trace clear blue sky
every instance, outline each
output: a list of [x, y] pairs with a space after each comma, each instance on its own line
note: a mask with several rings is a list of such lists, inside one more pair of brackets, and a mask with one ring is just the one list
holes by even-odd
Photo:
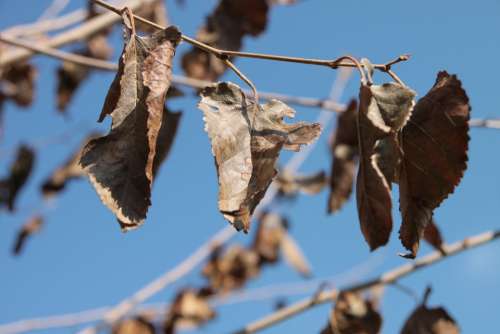
[[[216, 174], [200, 111], [196, 107], [197, 99], [189, 96], [171, 104], [184, 112], [178, 138], [168, 160], [162, 169], [153, 191], [153, 203], [146, 224], [136, 231], [122, 235], [113, 215], [102, 205], [87, 180], [73, 182], [47, 213], [47, 224], [41, 233], [31, 240], [20, 258], [11, 258], [10, 249], [16, 231], [39, 203], [38, 184], [76, 147], [88, 129], [99, 128], [107, 131], [109, 120], [101, 125], [95, 123], [113, 74], [96, 72], [79, 90], [65, 118], [56, 112], [54, 98], [56, 61], [40, 55], [32, 59], [39, 69], [36, 98], [32, 108], [21, 110], [10, 104], [5, 107], [5, 133], [0, 144], [1, 174], [5, 173], [12, 158], [12, 150], [19, 142], [38, 143], [71, 128], [69, 139], [39, 149], [35, 172], [19, 199], [19, 211], [13, 216], [2, 213], [0, 228], [0, 324], [23, 318], [73, 312], [116, 303], [187, 256], [201, 243], [226, 224], [217, 210]], [[496, 64], [500, 56], [500, 4], [499, 0], [469, 1], [309, 1], [294, 6], [273, 8], [267, 31], [257, 39], [245, 39], [245, 50], [309, 57], [333, 58], [346, 53], [369, 58], [374, 62], [384, 62], [404, 53], [412, 53], [412, 60], [395, 68], [402, 79], [422, 96], [433, 84], [437, 71], [444, 69], [459, 76], [470, 97], [473, 117], [499, 117], [498, 101], [500, 69]], [[395, 255], [402, 249], [396, 234], [400, 223], [396, 192], [394, 196], [395, 228], [389, 245], [371, 254], [359, 230], [354, 201], [350, 202], [337, 216], [325, 216], [325, 191], [314, 197], [302, 197], [286, 211], [291, 220], [293, 236], [299, 241], [312, 263], [316, 279], [330, 277], [364, 262], [370, 270], [350, 279], [363, 280], [407, 261]], [[435, 289], [429, 303], [446, 305], [465, 333], [487, 333], [497, 328], [500, 273], [499, 242], [457, 256], [401, 281], [420, 294], [429, 283]], [[500, 131], [474, 128], [471, 132], [469, 167], [459, 188], [436, 212], [436, 218], [447, 242], [499, 227], [500, 177], [498, 171], [500, 160], [495, 150], [500, 144]], [[294, 64], [243, 59], [236, 62], [261, 90], [318, 97], [327, 95], [336, 73], [327, 69]], [[218, 309], [220, 316], [197, 333], [224, 333], [272, 311], [271, 300], [226, 306]], [[35, 20], [50, 0], [0, 0], [0, 28]], [[186, 34], [193, 35], [217, 1], [187, 1], [183, 9], [168, 0], [170, 17]], [[414, 306], [413, 300], [396, 289], [388, 288], [383, 298], [384, 333], [396, 333]], [[263, 333], [315, 333], [326, 323], [330, 306], [324, 305], [268, 330]], [[257, 287], [282, 282], [299, 282], [300, 278], [284, 264], [267, 269], [250, 287]], [[324, 137], [301, 171], [308, 172], [329, 168], [329, 156]], [[168, 302], [176, 288], [201, 282], [199, 272], [195, 272], [151, 300]], [[297, 108], [298, 119], [314, 119], [318, 113], [316, 109]], [[357, 75], [349, 85], [342, 102], [357, 95]], [[121, 48], [120, 33], [114, 32], [117, 55]], [[83, 6], [84, 1], [73, 0], [67, 10]], [[234, 242], [249, 243], [249, 236], [238, 236]], [[75, 328], [40, 333], [73, 333]], [[188, 49], [183, 45], [178, 48], [178, 56]], [[389, 79], [379, 74], [375, 80], [382, 82]], [[223, 78], [239, 82], [231, 73]], [[420, 256], [430, 250], [424, 245]], [[175, 72], [180, 74], [177, 58]]]

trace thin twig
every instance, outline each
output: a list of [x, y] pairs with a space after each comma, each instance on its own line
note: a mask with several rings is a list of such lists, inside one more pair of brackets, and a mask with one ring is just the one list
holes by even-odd
[[[474, 236], [468, 237], [463, 240], [447, 245], [443, 245], [446, 255], [439, 251], [435, 251], [414, 261], [395, 268], [375, 278], [362, 283], [355, 284], [342, 290], [344, 291], [360, 291], [365, 290], [377, 285], [383, 285], [392, 283], [418, 270], [439, 262], [445, 258], [462, 252], [466, 250], [486, 244], [500, 237], [500, 231], [490, 231]], [[293, 304], [247, 325], [243, 328], [233, 333], [242, 334], [254, 333], [274, 325], [310, 309], [316, 305], [334, 301], [338, 295], [339, 291], [334, 289], [322, 293], [314, 299], [310, 297]]]

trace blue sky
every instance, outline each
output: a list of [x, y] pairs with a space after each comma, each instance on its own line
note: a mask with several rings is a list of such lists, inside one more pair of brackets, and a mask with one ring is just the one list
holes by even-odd
[[[39, 206], [38, 184], [75, 148], [90, 129], [97, 128], [107, 131], [109, 120], [101, 124], [95, 123], [113, 74], [97, 72], [80, 88], [65, 118], [55, 111], [55, 72], [58, 62], [38, 55], [33, 60], [39, 71], [35, 103], [28, 109], [20, 109], [8, 103], [5, 108], [5, 132], [0, 145], [0, 174], [6, 173], [17, 144], [25, 141], [39, 146], [35, 172], [19, 199], [17, 213], [12, 216], [2, 213], [0, 227], [0, 324], [24, 318], [78, 311], [116, 303], [179, 262], [226, 223], [218, 212], [216, 173], [200, 111], [196, 108], [197, 98], [190, 96], [172, 102], [173, 107], [184, 112], [176, 143], [155, 184], [148, 220], [139, 230], [122, 235], [113, 215], [102, 205], [87, 180], [73, 182], [58, 200], [45, 209], [47, 224], [41, 233], [31, 240], [20, 258], [11, 257], [10, 250], [16, 230]], [[411, 60], [394, 68], [399, 76], [422, 97], [432, 85], [437, 71], [444, 69], [459, 76], [470, 97], [473, 117], [498, 117], [498, 81], [500, 70], [494, 61], [500, 57], [499, 22], [500, 2], [492, 0], [476, 3], [458, 0], [408, 2], [404, 1], [309, 1], [294, 6], [272, 8], [268, 30], [258, 38], [245, 40], [245, 50], [326, 59], [345, 54], [369, 58], [374, 62], [384, 62], [404, 53], [412, 54]], [[327, 192], [323, 191], [319, 196], [301, 198], [292, 206], [284, 208], [292, 224], [291, 234], [299, 241], [313, 266], [315, 277], [319, 279], [337, 275], [360, 263], [366, 264], [351, 280], [362, 280], [409, 261], [396, 256], [402, 249], [397, 236], [400, 221], [397, 192], [394, 193], [394, 229], [390, 244], [371, 254], [360, 233], [354, 201], [350, 201], [338, 215], [325, 216]], [[429, 283], [435, 289], [430, 299], [430, 305], [445, 305], [465, 332], [490, 332], [494, 327], [498, 310], [500, 271], [500, 242], [470, 251], [400, 281], [420, 295]], [[459, 188], [434, 214], [447, 242], [498, 227], [500, 195], [499, 158], [494, 149], [500, 146], [500, 131], [472, 128], [468, 169]], [[325, 68], [241, 58], [236, 65], [254, 81], [259, 90], [317, 97], [326, 97], [337, 73]], [[219, 318], [196, 333], [226, 333], [271, 311], [273, 299], [219, 307]], [[171, 20], [186, 34], [193, 36], [217, 1], [191, 1], [182, 8], [173, 1], [167, 1]], [[0, 0], [0, 29], [35, 20], [50, 0]], [[412, 299], [393, 288], [387, 288], [382, 305], [384, 318], [383, 333], [396, 333], [415, 304]], [[326, 324], [330, 306], [324, 305], [267, 330], [262, 333], [315, 333]], [[267, 269], [249, 288], [284, 282], [301, 282], [300, 278], [284, 264]], [[326, 142], [327, 130], [301, 172], [311, 172], [330, 167]], [[154, 297], [153, 302], [169, 301], [176, 288], [201, 282], [199, 271], [195, 272]], [[346, 90], [341, 103], [357, 95], [358, 79], [356, 74]], [[298, 119], [311, 120], [319, 114], [317, 109], [297, 108]], [[69, 138], [50, 145], [42, 144], [45, 140], [66, 131]], [[116, 57], [121, 49], [120, 32], [114, 31], [113, 38]], [[39, 333], [73, 333], [76, 328], [66, 328]], [[239, 235], [233, 241], [244, 244], [250, 242], [249, 236]], [[73, 0], [66, 10], [81, 7], [85, 1]], [[227, 73], [223, 79], [241, 83], [233, 74]], [[381, 83], [390, 79], [377, 73], [374, 80]], [[176, 52], [179, 56], [189, 48], [182, 44]], [[177, 56], [174, 73], [181, 73]], [[431, 249], [424, 245], [421, 256]], [[283, 162], [291, 155], [283, 154]], [[292, 301], [301, 296], [287, 298]]]

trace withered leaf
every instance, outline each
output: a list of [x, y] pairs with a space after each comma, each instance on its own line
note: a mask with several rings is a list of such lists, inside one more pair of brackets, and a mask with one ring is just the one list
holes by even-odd
[[327, 182], [327, 178], [324, 171], [320, 171], [316, 173], [308, 175], [294, 175], [286, 170], [282, 170], [277, 176], [275, 180], [280, 195], [286, 197], [294, 197], [300, 192], [310, 195], [313, 195], [318, 193], [323, 189]]
[[365, 300], [360, 294], [352, 292], [341, 292], [338, 297], [334, 308], [331, 314], [329, 324], [322, 330], [321, 334], [376, 334], [380, 332], [382, 321], [382, 317], [370, 300]]
[[281, 149], [297, 150], [301, 145], [309, 143], [318, 137], [322, 128], [318, 123], [310, 124], [303, 122], [293, 124], [286, 124], [283, 120], [284, 116], [293, 117], [295, 112], [281, 101], [273, 100], [263, 105], [257, 105], [246, 97], [243, 92], [237, 85], [230, 83], [219, 83], [202, 90], [201, 94], [202, 98], [198, 106], [204, 113], [205, 128], [210, 139], [218, 173], [219, 191], [219, 209], [226, 219], [232, 223], [237, 230], [243, 229], [246, 233], [249, 229], [251, 215], [265, 193], [276, 173], [275, 165]]
[[440, 231], [433, 218], [431, 221], [426, 227], [424, 231], [424, 240], [429, 243], [432, 247], [444, 253], [443, 244], [444, 244], [442, 236]]
[[339, 210], [351, 195], [358, 154], [357, 116], [357, 102], [353, 98], [350, 102], [346, 110], [338, 115], [336, 125], [335, 136], [331, 143], [331, 148], [332, 162], [330, 176], [330, 191], [327, 209], [328, 213], [333, 213]]
[[225, 250], [219, 248], [215, 249], [210, 259], [205, 266], [202, 271], [203, 276], [209, 280], [209, 287], [216, 292], [228, 292], [242, 287], [248, 280], [257, 276], [260, 271], [260, 265], [259, 256], [251, 249], [246, 249], [238, 245], [234, 245]]
[[[267, 23], [267, 18], [269, 6], [266, 0], [220, 0], [216, 8], [212, 14], [207, 17], [205, 25], [201, 28], [197, 34], [197, 39], [211, 46], [226, 50], [231, 50], [236, 51], [242, 49], [242, 40], [245, 35], [257, 36], [265, 30]], [[226, 66], [223, 62], [214, 55], [206, 52], [197, 48], [193, 48], [182, 56], [182, 67], [187, 75], [194, 78], [211, 81], [215, 81], [224, 73]]]
[[15, 202], [20, 191], [28, 179], [32, 172], [35, 160], [35, 152], [29, 147], [25, 145], [21, 145], [17, 151], [15, 160], [10, 168], [10, 174], [6, 177], [0, 180], [0, 206], [6, 206], [10, 212], [15, 210]]
[[79, 163], [83, 149], [87, 144], [91, 140], [98, 137], [100, 134], [96, 133], [92, 133], [84, 139], [80, 145], [61, 166], [56, 169], [43, 183], [41, 186], [41, 191], [45, 197], [49, 197], [57, 194], [62, 191], [70, 180], [77, 179], [85, 175], [85, 174]]
[[4, 69], [0, 73], [0, 100], [11, 100], [19, 106], [24, 107], [30, 106], [34, 98], [35, 81], [37, 72], [33, 65], [26, 62], [18, 62]]
[[[394, 152], [395, 146], [387, 145], [387, 140], [391, 141], [405, 124], [411, 113], [414, 103], [415, 92], [401, 85], [394, 83], [390, 83], [379, 86], [375, 85], [370, 86], [362, 85], [360, 91], [360, 105], [358, 115], [358, 130], [360, 163], [358, 172], [356, 192], [358, 212], [362, 232], [371, 250], [375, 249], [387, 243], [392, 229], [391, 200], [391, 179], [397, 166], [387, 163], [396, 161], [396, 159], [388, 157], [399, 154]], [[385, 150], [390, 146], [394, 150]]]
[[20, 255], [20, 254], [24, 248], [27, 241], [32, 235], [39, 232], [43, 224], [43, 218], [40, 216], [36, 216], [31, 218], [28, 222], [24, 224], [18, 232], [12, 250], [13, 255]]
[[[57, 95], [57, 107], [59, 111], [64, 112], [75, 93], [83, 81], [87, 78], [91, 71], [91, 68], [71, 62], [64, 61], [57, 70], [57, 85], [56, 89]], [[105, 60], [110, 58], [112, 54], [112, 49], [107, 40], [108, 35], [112, 30], [108, 28], [105, 28], [98, 31], [87, 38], [85, 42], [85, 46], [74, 51], [74, 53], [87, 57]], [[87, 21], [92, 19], [98, 14], [95, 9], [95, 3], [89, 0], [88, 5], [89, 9], [87, 17]]]
[[452, 193], [460, 181], [466, 168], [469, 137], [468, 133], [470, 113], [469, 99], [458, 78], [443, 71], [438, 73], [435, 84], [425, 96], [419, 100], [408, 123], [403, 130], [401, 136], [403, 155], [400, 173], [400, 209], [403, 220], [400, 231], [400, 238], [404, 247], [410, 251], [409, 257], [415, 257], [419, 247], [419, 242], [427, 226], [431, 221], [434, 209], [438, 207], [447, 196]]
[[169, 27], [147, 38], [131, 35], [129, 29], [125, 47], [120, 60], [118, 73], [112, 83], [104, 104], [99, 120], [102, 121], [107, 114], [112, 116], [111, 132], [107, 135], [90, 141], [84, 149], [80, 162], [104, 204], [116, 215], [123, 230], [136, 228], [143, 223], [150, 203], [151, 190], [157, 141], [162, 122], [165, 96], [170, 85], [172, 60], [177, 45], [180, 39], [180, 32], [174, 27]]
[[155, 334], [156, 332], [153, 324], [149, 320], [142, 316], [138, 316], [130, 319], [126, 319], [118, 323], [114, 326], [112, 330], [112, 334]]
[[217, 315], [208, 302], [207, 297], [203, 292], [192, 289], [184, 289], [177, 294], [173, 303], [166, 317], [164, 328], [164, 334], [174, 334], [176, 329], [180, 327], [198, 327], [212, 319]]
[[411, 314], [406, 321], [400, 334], [460, 334], [460, 329], [455, 321], [443, 307], [430, 308], [426, 306], [428, 298], [432, 289], [427, 288], [422, 302]]
[[311, 277], [311, 271], [310, 266], [299, 245], [291, 236], [288, 231], [289, 224], [287, 219], [276, 213], [265, 212], [259, 217], [257, 230], [255, 238], [253, 242], [252, 249], [259, 255], [259, 264], [276, 263], [282, 254], [285, 261], [300, 274], [305, 277]]
[[157, 174], [159, 169], [168, 156], [175, 139], [182, 114], [181, 112], [172, 112], [165, 106], [162, 116], [162, 120], [160, 129], [158, 135], [157, 139], [156, 152], [153, 164], [153, 180]]
[[[139, 17], [140, 16], [161, 26], [165, 27], [169, 25], [167, 16], [167, 12], [164, 0], [157, 0], [152, 2], [144, 3], [136, 13]], [[138, 21], [136, 23], [136, 28], [139, 30], [149, 34], [152, 34], [157, 31], [157, 29], [148, 24]]]

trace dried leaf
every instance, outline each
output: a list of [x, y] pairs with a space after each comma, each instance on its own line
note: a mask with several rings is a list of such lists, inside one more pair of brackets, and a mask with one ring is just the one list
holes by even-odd
[[207, 296], [200, 292], [192, 289], [185, 289], [178, 293], [166, 317], [164, 328], [164, 334], [171, 334], [175, 333], [175, 329], [179, 327], [198, 327], [202, 325], [215, 317], [216, 313], [207, 301]]
[[351, 195], [358, 154], [357, 119], [357, 104], [356, 100], [351, 100], [346, 110], [338, 115], [337, 120], [337, 125], [334, 138], [331, 144], [332, 164], [330, 178], [330, 191], [327, 209], [328, 213], [333, 213], [339, 210]]
[[120, 60], [119, 69], [106, 98], [99, 121], [109, 114], [113, 118], [111, 130], [107, 136], [92, 140], [85, 148], [80, 163], [88, 175], [101, 199], [117, 217], [123, 230], [133, 229], [141, 225], [144, 221], [150, 202], [151, 189], [156, 151], [157, 140], [161, 127], [164, 107], [165, 95], [170, 85], [172, 60], [177, 45], [180, 39], [180, 32], [174, 27], [169, 27], [164, 30], [156, 33], [149, 38], [143, 38], [136, 35], [129, 36]]
[[[57, 78], [58, 78], [56, 91], [57, 93], [57, 107], [59, 111], [64, 112], [67, 106], [83, 81], [87, 78], [91, 71], [90, 67], [84, 66], [71, 62], [64, 61], [57, 70]], [[86, 39], [85, 46], [74, 51], [74, 53], [84, 56], [104, 60], [109, 59], [112, 54], [112, 48], [109, 44], [107, 38], [112, 29], [104, 28], [96, 32]], [[86, 20], [91, 20], [98, 14], [95, 8], [95, 4], [93, 1], [89, 1], [88, 5], [89, 9]]]
[[10, 175], [0, 181], [0, 206], [6, 206], [10, 212], [15, 210], [15, 202], [20, 191], [28, 179], [32, 172], [35, 160], [35, 152], [27, 146], [21, 145], [17, 151], [15, 160], [10, 168]]
[[134, 318], [124, 320], [115, 325], [112, 330], [112, 334], [155, 334], [155, 329], [153, 324], [149, 320], [144, 317], [139, 316]]
[[[167, 16], [167, 12], [164, 0], [159, 0], [151, 2], [144, 3], [137, 12], [136, 14], [161, 26], [165, 27], [169, 25]], [[156, 33], [157, 29], [148, 24], [137, 21], [136, 26], [137, 29], [148, 34]]]
[[[209, 45], [220, 49], [236, 51], [242, 49], [242, 40], [245, 35], [257, 36], [265, 30], [267, 23], [267, 18], [269, 6], [266, 0], [220, 0], [220, 1], [213, 13], [207, 17], [205, 25], [200, 30], [197, 35], [197, 40], [201, 41]], [[215, 81], [224, 73], [226, 66], [223, 62], [214, 55], [206, 52], [197, 48], [192, 48], [189, 52], [185, 53], [182, 58], [182, 66], [187, 76], [210, 81]]]
[[43, 218], [40, 216], [36, 216], [31, 218], [28, 222], [24, 224], [18, 232], [16, 238], [12, 251], [13, 255], [20, 255], [20, 254], [24, 248], [27, 241], [32, 235], [39, 232], [43, 224]]
[[338, 297], [334, 309], [331, 314], [329, 323], [325, 329], [320, 334], [376, 334], [380, 332], [382, 321], [382, 317], [379, 312], [375, 309], [371, 301], [363, 299], [361, 295], [353, 292], [341, 292]]
[[426, 226], [424, 233], [424, 240], [437, 250], [438, 250], [444, 253], [444, 251], [443, 246], [444, 242], [442, 238], [441, 233], [434, 220], [433, 218], [430, 223]]
[[438, 73], [436, 82], [432, 88], [418, 103], [409, 122], [402, 132], [402, 148], [404, 153], [400, 174], [400, 209], [403, 220], [400, 231], [400, 238], [404, 247], [410, 251], [409, 257], [415, 257], [419, 247], [419, 241], [422, 237], [427, 226], [432, 220], [433, 212], [454, 190], [459, 183], [466, 168], [468, 144], [469, 140], [468, 131], [468, 121], [470, 117], [470, 111], [469, 100], [457, 77], [443, 71]]
[[202, 270], [202, 274], [209, 280], [209, 285], [212, 290], [216, 292], [228, 292], [242, 287], [248, 280], [257, 276], [260, 271], [260, 266], [259, 257], [256, 252], [244, 248], [237, 245], [234, 245], [224, 251], [220, 248], [215, 249], [210, 259]]
[[295, 112], [281, 101], [273, 100], [264, 105], [257, 105], [248, 99], [237, 85], [230, 83], [220, 83], [213, 86], [206, 87], [201, 93], [202, 98], [199, 107], [204, 113], [205, 128], [210, 139], [218, 173], [219, 185], [219, 209], [224, 216], [228, 220], [239, 230], [249, 231], [250, 217], [257, 205], [263, 197], [273, 178], [276, 174], [275, 165], [282, 148], [295, 150], [301, 145], [309, 143], [320, 135], [321, 127], [318, 123], [310, 124], [302, 122], [294, 124], [287, 124], [282, 121], [285, 116], [293, 117]]
[[300, 274], [305, 277], [311, 277], [312, 273], [311, 271], [311, 267], [307, 259], [303, 253], [297, 242], [287, 233], [285, 233], [281, 241], [281, 250], [283, 254], [285, 261]]
[[49, 176], [43, 183], [41, 187], [41, 191], [45, 197], [50, 197], [55, 195], [62, 191], [70, 180], [77, 179], [85, 175], [85, 174], [79, 163], [83, 149], [87, 144], [91, 140], [98, 137], [101, 134], [95, 133], [90, 133], [82, 142], [78, 149], [73, 152], [68, 159]]
[[11, 100], [19, 106], [26, 107], [32, 104], [34, 97], [35, 81], [37, 73], [36, 69], [31, 64], [24, 62], [19, 62], [8, 67], [0, 72], [0, 100]]
[[168, 156], [175, 139], [182, 114], [181, 112], [172, 112], [165, 106], [162, 116], [162, 120], [160, 129], [158, 135], [157, 139], [156, 152], [153, 164], [153, 178], [156, 177], [158, 171], [161, 165], [166, 159]]
[[427, 288], [422, 303], [411, 314], [406, 321], [401, 332], [403, 334], [459, 334], [460, 330], [457, 324], [444, 308], [440, 307], [430, 308], [426, 306], [427, 300], [431, 292], [430, 288]]
[[375, 85], [370, 86], [362, 85], [360, 92], [360, 106], [358, 114], [358, 129], [360, 164], [358, 172], [356, 192], [357, 198], [358, 213], [362, 232], [371, 250], [375, 249], [387, 243], [392, 229], [391, 200], [391, 178], [397, 166], [388, 164], [391, 160], [387, 155], [397, 155], [397, 152], [385, 151], [387, 140], [391, 141], [390, 137], [395, 137], [397, 132], [403, 127], [408, 119], [414, 104], [415, 92], [396, 83], [391, 83], [379, 86]]
[[320, 171], [316, 173], [309, 175], [294, 175], [286, 170], [282, 170], [277, 176], [275, 182], [277, 186], [280, 195], [286, 197], [294, 197], [300, 192], [310, 195], [314, 195], [318, 193], [323, 189], [327, 182], [327, 178], [324, 171]]

